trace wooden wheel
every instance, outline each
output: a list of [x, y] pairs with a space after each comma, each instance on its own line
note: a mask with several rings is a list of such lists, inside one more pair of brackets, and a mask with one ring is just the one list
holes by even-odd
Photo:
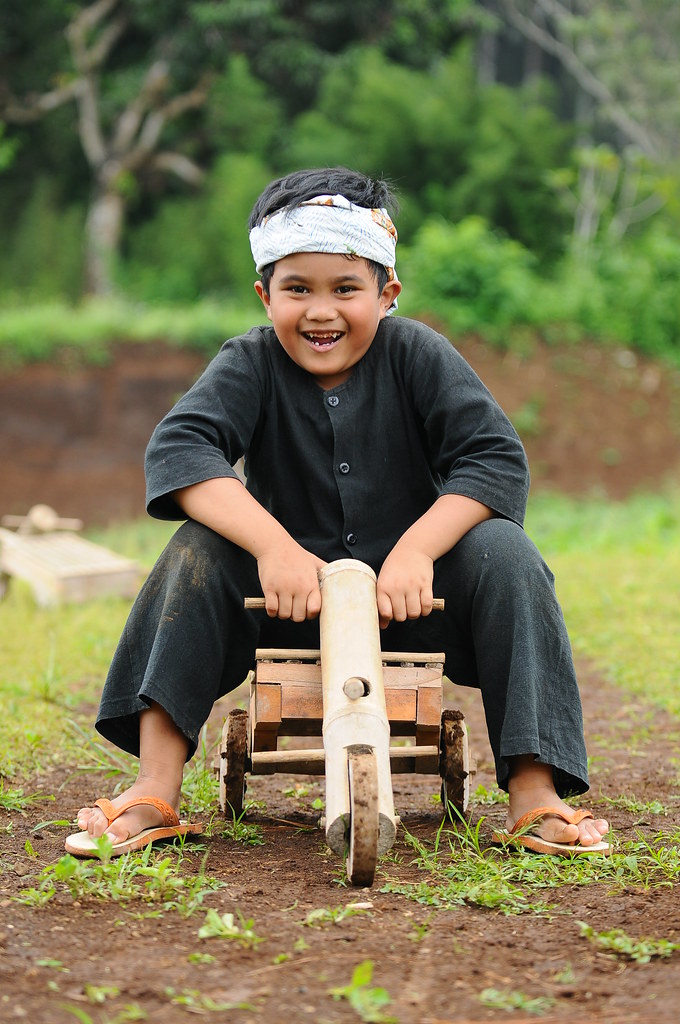
[[443, 810], [445, 816], [450, 805], [461, 815], [465, 814], [469, 801], [470, 758], [467, 729], [462, 712], [454, 710], [444, 710], [442, 713], [440, 739], [440, 774], [442, 781], [441, 793]]
[[346, 869], [350, 884], [357, 886], [369, 886], [373, 884], [378, 854], [379, 822], [378, 797], [378, 776], [376, 756], [373, 747], [356, 745], [348, 748], [348, 761], [350, 817], [349, 851], [346, 863]]
[[245, 790], [245, 774], [247, 758], [247, 746], [248, 712], [242, 709], [234, 709], [229, 712], [223, 728], [220, 750], [219, 795], [220, 809], [228, 816], [240, 817], [243, 811], [243, 802]]

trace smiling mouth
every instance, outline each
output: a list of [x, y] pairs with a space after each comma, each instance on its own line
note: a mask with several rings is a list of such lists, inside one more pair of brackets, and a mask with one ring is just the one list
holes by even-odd
[[303, 336], [312, 347], [317, 351], [325, 351], [334, 347], [343, 336], [343, 332], [339, 331], [330, 331], [326, 332], [302, 332]]

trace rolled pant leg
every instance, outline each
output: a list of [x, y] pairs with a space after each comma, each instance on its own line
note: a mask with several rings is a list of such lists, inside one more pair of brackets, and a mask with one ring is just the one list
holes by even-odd
[[533, 752], [539, 761], [552, 766], [556, 789], [560, 795], [583, 792], [589, 787], [580, 698], [567, 631], [554, 588], [554, 577], [531, 540], [517, 524], [494, 518], [473, 528], [436, 566], [436, 593], [445, 597], [449, 627], [443, 644], [447, 654], [446, 673], [455, 682], [471, 682], [480, 686], [499, 785], [507, 789], [509, 770], [508, 758]]
[[154, 701], [163, 707], [189, 741], [189, 757], [195, 752], [200, 732], [216, 699], [242, 682], [253, 663], [259, 628], [258, 617], [244, 611], [243, 596], [261, 593], [255, 561], [250, 554], [203, 526], [190, 520], [182, 525], [164, 550], [136, 599], [110, 667], [101, 700], [96, 727], [102, 735], [129, 752], [139, 755], [138, 715]]

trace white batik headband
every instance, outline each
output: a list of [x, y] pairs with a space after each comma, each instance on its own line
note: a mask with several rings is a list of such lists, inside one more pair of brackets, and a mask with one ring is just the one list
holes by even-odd
[[304, 202], [296, 207], [280, 210], [265, 219], [249, 232], [250, 244], [257, 271], [261, 273], [265, 266], [293, 253], [313, 252], [347, 254], [369, 259], [385, 267], [390, 280], [396, 279], [395, 260], [397, 231], [386, 210], [357, 206], [341, 195], [320, 195]]

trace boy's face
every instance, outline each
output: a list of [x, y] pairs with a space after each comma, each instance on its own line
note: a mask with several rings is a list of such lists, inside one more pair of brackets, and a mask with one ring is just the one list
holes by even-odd
[[368, 350], [374, 338], [379, 321], [383, 318], [402, 288], [398, 281], [388, 282], [382, 293], [378, 294], [376, 281], [365, 258], [349, 259], [341, 254], [317, 253], [296, 253], [276, 261], [268, 296], [259, 281], [255, 283], [255, 288], [264, 305], [281, 345], [295, 363], [314, 376], [322, 388], [328, 389], [338, 386], [348, 378], [353, 367]]

